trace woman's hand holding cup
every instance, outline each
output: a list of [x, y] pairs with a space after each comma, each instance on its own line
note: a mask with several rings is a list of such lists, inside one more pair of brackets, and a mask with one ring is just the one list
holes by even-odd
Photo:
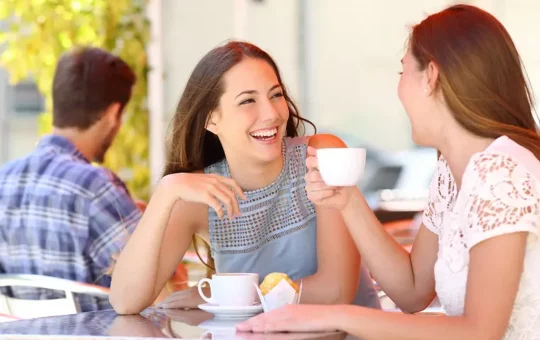
[[[331, 207], [342, 211], [347, 205], [350, 199], [353, 190], [357, 190], [356, 184], [363, 171], [365, 160], [365, 149], [363, 152], [363, 160], [361, 149], [349, 149], [345, 148], [337, 149], [316, 149], [308, 146], [306, 162], [307, 172], [305, 177], [307, 197], [316, 205]], [[346, 185], [336, 186], [327, 185], [321, 174], [321, 166], [323, 167], [327, 178]], [[316, 156], [319, 150], [325, 150], [324, 160], [325, 164], [321, 164], [321, 158]], [[344, 157], [352, 157], [352, 159], [344, 159]]]

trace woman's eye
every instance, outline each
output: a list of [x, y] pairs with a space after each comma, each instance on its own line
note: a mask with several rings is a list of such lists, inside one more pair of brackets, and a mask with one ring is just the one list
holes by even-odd
[[244, 105], [252, 103], [256, 102], [255, 101], [254, 99], [249, 99], [245, 100], [239, 103], [241, 104], [238, 105]]
[[275, 94], [271, 97], [273, 98], [277, 98], [282, 97], [284, 96], [282, 92], [279, 92]]

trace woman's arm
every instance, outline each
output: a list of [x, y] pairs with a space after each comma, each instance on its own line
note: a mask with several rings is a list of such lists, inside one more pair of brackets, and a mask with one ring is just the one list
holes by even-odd
[[135, 231], [122, 251], [113, 271], [110, 295], [110, 301], [115, 311], [121, 314], [136, 314], [152, 304], [180, 262], [190, 244], [191, 238], [196, 229], [196, 220], [202, 216], [200, 212], [203, 205], [177, 200], [165, 179], [157, 188], [146, 209]]
[[120, 256], [113, 272], [110, 299], [112, 305], [119, 314], [138, 313], [153, 303], [166, 282], [171, 277], [189, 245], [193, 234], [199, 230], [201, 226], [207, 224], [207, 212], [208, 206], [212, 207], [221, 218], [228, 216], [229, 220], [240, 214], [237, 198], [246, 198], [241, 189], [232, 179], [212, 174], [192, 173], [181, 173], [166, 176], [162, 179], [135, 231]]
[[295, 305], [260, 315], [237, 326], [238, 331], [270, 332], [285, 331], [316, 331], [340, 330], [362, 339], [412, 339], [416, 340], [447, 339], [473, 340], [502, 339], [508, 326], [522, 272], [527, 233], [521, 232], [495, 237], [473, 247], [470, 252], [470, 262], [464, 316], [444, 316], [410, 315], [386, 312], [355, 306], [329, 306]]
[[[357, 249], [338, 210], [333, 208], [321, 207], [316, 206], [317, 228], [317, 246], [318, 270], [316, 274], [303, 279], [302, 304], [350, 304], [354, 299], [358, 288], [360, 264], [360, 257]], [[345, 143], [333, 135], [322, 135], [311, 136], [308, 145], [315, 148], [346, 147]]]
[[316, 150], [308, 147], [308, 156], [306, 163], [309, 171], [306, 177], [308, 197], [318, 206], [334, 207], [340, 210], [350, 233], [362, 257], [371, 273], [388, 295], [403, 311], [412, 312], [423, 310], [433, 299], [435, 295], [433, 270], [438, 250], [438, 236], [421, 225], [411, 255], [397, 243], [382, 226], [374, 214], [357, 187], [328, 187], [324, 182], [317, 168]]
[[[338, 270], [348, 267], [346, 271], [350, 273], [348, 280], [344, 278], [348, 288], [353, 279], [358, 278], [358, 266], [355, 271], [350, 271], [353, 265], [355, 254], [359, 251], [372, 275], [390, 298], [403, 310], [409, 312], [415, 312], [425, 309], [431, 302], [435, 296], [435, 287], [433, 270], [437, 255], [438, 247], [438, 237], [422, 225], [417, 235], [413, 249], [410, 254], [390, 236], [382, 226], [358, 189], [354, 188], [340, 188], [341, 192], [348, 191], [350, 196], [348, 203], [341, 211], [342, 219], [332, 216], [324, 217], [338, 222], [326, 222], [319, 229], [322, 234], [329, 229], [328, 234], [323, 235], [329, 239], [322, 239], [321, 250], [327, 254], [333, 254], [328, 251], [324, 251], [324, 246], [342, 248], [341, 253], [332, 252], [335, 256], [322, 254], [323, 258], [329, 258], [330, 266], [340, 262], [343, 257], [352, 255], [352, 261], [348, 263], [343, 263], [341, 268], [334, 268], [332, 275], [336, 275]], [[310, 138], [308, 156], [317, 156], [315, 148], [336, 147], [346, 147], [345, 143], [333, 135], [317, 135]], [[308, 167], [312, 169], [307, 176], [311, 183], [318, 182], [325, 186], [316, 168], [317, 164], [308, 164], [316, 158], [309, 157], [307, 161]], [[339, 236], [354, 240], [357, 249], [347, 241], [335, 241]], [[333, 230], [340, 230], [344, 222], [348, 228], [342, 232], [332, 236]], [[335, 214], [338, 210], [327, 207], [327, 214]], [[327, 224], [333, 225], [337, 223], [337, 228], [323, 228]], [[325, 203], [316, 205], [317, 208], [325, 208]], [[338, 242], [344, 242], [344, 246], [340, 246]], [[340, 260], [335, 259], [336, 254]]]
[[501, 339], [504, 335], [508, 325], [523, 269], [523, 262], [526, 243], [527, 233], [522, 232], [492, 238], [477, 245], [470, 252], [470, 263], [464, 316], [450, 317], [417, 316], [381, 313], [377, 313], [363, 309], [336, 311], [335, 318], [337, 328], [365, 339], [377, 338], [386, 339], [463, 339]]
[[359, 281], [360, 261], [360, 256], [354, 244], [339, 212], [332, 208], [316, 207], [317, 221], [317, 247], [318, 269], [315, 274], [303, 279], [303, 286], [302, 299], [301, 303], [306, 304], [349, 304], [353, 302], [357, 291]]
[[385, 292], [396, 304], [402, 311], [414, 313], [423, 310], [433, 301], [435, 295], [434, 265], [437, 259], [438, 245], [438, 236], [429, 230], [422, 224], [417, 234], [411, 253], [407, 252], [384, 228], [373, 213], [361, 193], [355, 188], [348, 205], [342, 212], [344, 219], [355, 242], [366, 264], [372, 275]]

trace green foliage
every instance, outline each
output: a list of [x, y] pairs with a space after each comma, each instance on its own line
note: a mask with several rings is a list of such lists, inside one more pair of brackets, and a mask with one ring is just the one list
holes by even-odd
[[7, 30], [0, 33], [0, 46], [5, 47], [0, 57], [0, 63], [9, 71], [11, 83], [16, 83], [31, 76], [35, 80], [39, 90], [46, 98], [46, 111], [40, 117], [39, 134], [49, 133], [52, 127], [51, 106], [51, 87], [55, 65], [60, 55], [76, 46], [90, 45], [103, 48], [123, 58], [134, 70], [137, 76], [137, 81], [131, 101], [124, 115], [124, 123], [113, 145], [107, 155], [105, 165], [124, 179], [133, 195], [142, 199], [147, 199], [149, 195], [148, 135], [147, 80], [148, 62], [145, 48], [149, 37], [149, 25], [145, 15], [146, 0], [0, 0], [0, 20], [7, 24]]

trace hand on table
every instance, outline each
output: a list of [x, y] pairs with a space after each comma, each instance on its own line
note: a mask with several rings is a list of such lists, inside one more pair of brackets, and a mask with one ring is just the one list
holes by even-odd
[[329, 321], [332, 310], [329, 306], [317, 305], [303, 305], [289, 305], [279, 309], [264, 313], [258, 315], [237, 325], [236, 329], [240, 332], [268, 333], [273, 332], [329, 332], [336, 331], [336, 328], [331, 326]]
[[[169, 309], [192, 308], [198, 308], [198, 304], [206, 303], [200, 296], [198, 292], [197, 285], [180, 291], [175, 292], [166, 297], [163, 301], [159, 303], [156, 307], [161, 308]], [[210, 289], [208, 288], [202, 288], [205, 289]]]

